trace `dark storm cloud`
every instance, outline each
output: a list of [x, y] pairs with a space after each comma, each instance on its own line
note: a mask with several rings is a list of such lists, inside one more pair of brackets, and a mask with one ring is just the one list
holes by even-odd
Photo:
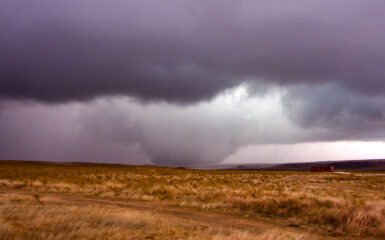
[[[53, 160], [60, 161], [91, 161], [148, 163], [150, 158], [155, 163], [176, 165], [217, 163], [241, 148], [250, 145], [273, 144], [360, 139], [385, 139], [385, 30], [385, 2], [381, 0], [154, 0], [69, 0], [65, 1], [45, 0], [0, 0], [0, 158]], [[239, 86], [247, 87], [250, 94], [238, 102]]]
[[385, 93], [385, 31], [383, 31], [385, 2], [380, 0], [338, 0], [250, 1], [246, 0], [236, 1], [182, 1], [178, 0], [156, 1], [121, 1], [100, 1], [2, 0], [0, 4], [0, 96], [4, 98], [31, 99], [49, 102], [83, 100], [101, 96], [118, 95], [131, 95], [147, 100], [157, 99], [175, 102], [194, 102], [210, 98], [222, 91], [245, 81], [252, 86], [271, 84], [294, 84], [301, 83], [314, 84], [336, 81], [344, 88], [360, 93], [381, 95]]

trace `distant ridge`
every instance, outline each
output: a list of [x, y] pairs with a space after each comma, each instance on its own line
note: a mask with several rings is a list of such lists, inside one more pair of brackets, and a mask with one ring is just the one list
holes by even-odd
[[[356, 160], [334, 161], [327, 161], [311, 162], [289, 163], [280, 164], [273, 166], [265, 168], [254, 168], [256, 169], [248, 168], [244, 167], [248, 165], [241, 165], [242, 169], [249, 170], [277, 171], [309, 171], [312, 166], [328, 166], [333, 165], [336, 171], [385, 171], [385, 159], [376, 159], [374, 160]], [[235, 169], [239, 169], [241, 168], [232, 168]]]

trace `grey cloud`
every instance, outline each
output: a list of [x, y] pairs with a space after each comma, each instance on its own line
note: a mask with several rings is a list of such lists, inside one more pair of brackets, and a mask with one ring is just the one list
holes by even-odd
[[81, 114], [87, 110], [90, 106], [81, 104], [51, 105], [40, 105], [32, 103], [27, 103], [5, 102], [0, 105], [0, 159], [33, 160], [53, 161], [106, 162], [112, 163], [117, 162], [140, 164], [152, 163], [137, 143], [126, 143], [114, 141], [88, 134], [84, 129], [84, 125], [80, 120]]
[[325, 84], [318, 87], [297, 86], [286, 89], [286, 93], [282, 99], [282, 103], [284, 107], [286, 114], [292, 121], [305, 128], [324, 128], [330, 131], [326, 140], [345, 139], [376, 139], [374, 138], [383, 139], [385, 136], [385, 97], [381, 96], [371, 96], [361, 95], [351, 91], [347, 91], [337, 84]]
[[220, 95], [211, 101], [188, 107], [162, 103], [154, 103], [143, 105], [129, 98], [99, 99], [86, 104], [78, 103], [51, 105], [13, 103], [0, 114], [0, 158], [30, 158], [44, 160], [89, 161], [124, 162], [128, 163], [144, 161], [148, 159], [157, 164], [168, 165], [187, 165], [217, 163], [221, 161], [241, 147], [248, 144], [273, 143], [288, 143], [306, 138], [309, 133], [302, 131], [293, 125], [283, 116], [279, 103], [279, 96], [270, 95], [263, 98], [251, 98], [246, 96], [243, 88], [237, 88]]

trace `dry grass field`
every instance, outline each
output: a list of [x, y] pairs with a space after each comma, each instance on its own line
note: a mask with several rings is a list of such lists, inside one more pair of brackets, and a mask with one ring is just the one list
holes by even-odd
[[385, 239], [385, 180], [384, 173], [343, 173], [275, 172], [222, 170], [194, 170], [147, 166], [135, 166], [96, 164], [76, 164], [0, 161], [0, 239], [189, 239], [376, 239]]

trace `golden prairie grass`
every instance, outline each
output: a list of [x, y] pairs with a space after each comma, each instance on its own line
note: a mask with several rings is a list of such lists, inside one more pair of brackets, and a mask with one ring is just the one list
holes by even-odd
[[288, 239], [299, 240], [305, 238], [303, 234], [282, 233], [278, 231], [257, 235], [244, 231], [236, 231], [230, 232], [226, 230], [181, 220], [172, 216], [165, 218], [161, 215], [134, 210], [129, 210], [108, 206], [72, 206], [67, 203], [63, 203], [59, 204], [54, 201], [45, 200], [46, 204], [42, 205], [36, 203], [35, 199], [28, 197], [17, 198], [8, 196], [6, 199], [2, 199], [0, 206], [0, 239], [3, 240], [41, 240], [39, 239], [52, 240], [83, 239], [109, 239], [113, 240], [118, 239], [178, 239], [199, 240], [203, 239], [222, 240], [249, 240], [253, 239], [270, 240], [279, 240]]
[[11, 191], [29, 191], [35, 194], [49, 192], [70, 194], [78, 196], [117, 200], [137, 200], [167, 203], [176, 206], [223, 214], [242, 216], [249, 219], [263, 219], [281, 225], [287, 225], [304, 229], [311, 228], [330, 235], [345, 236], [371, 236], [381, 238], [385, 236], [385, 177], [374, 174], [353, 174], [294, 172], [225, 171], [214, 171], [179, 169], [148, 166], [134, 166], [87, 164], [58, 164], [3, 162], [0, 165], [0, 189]]

